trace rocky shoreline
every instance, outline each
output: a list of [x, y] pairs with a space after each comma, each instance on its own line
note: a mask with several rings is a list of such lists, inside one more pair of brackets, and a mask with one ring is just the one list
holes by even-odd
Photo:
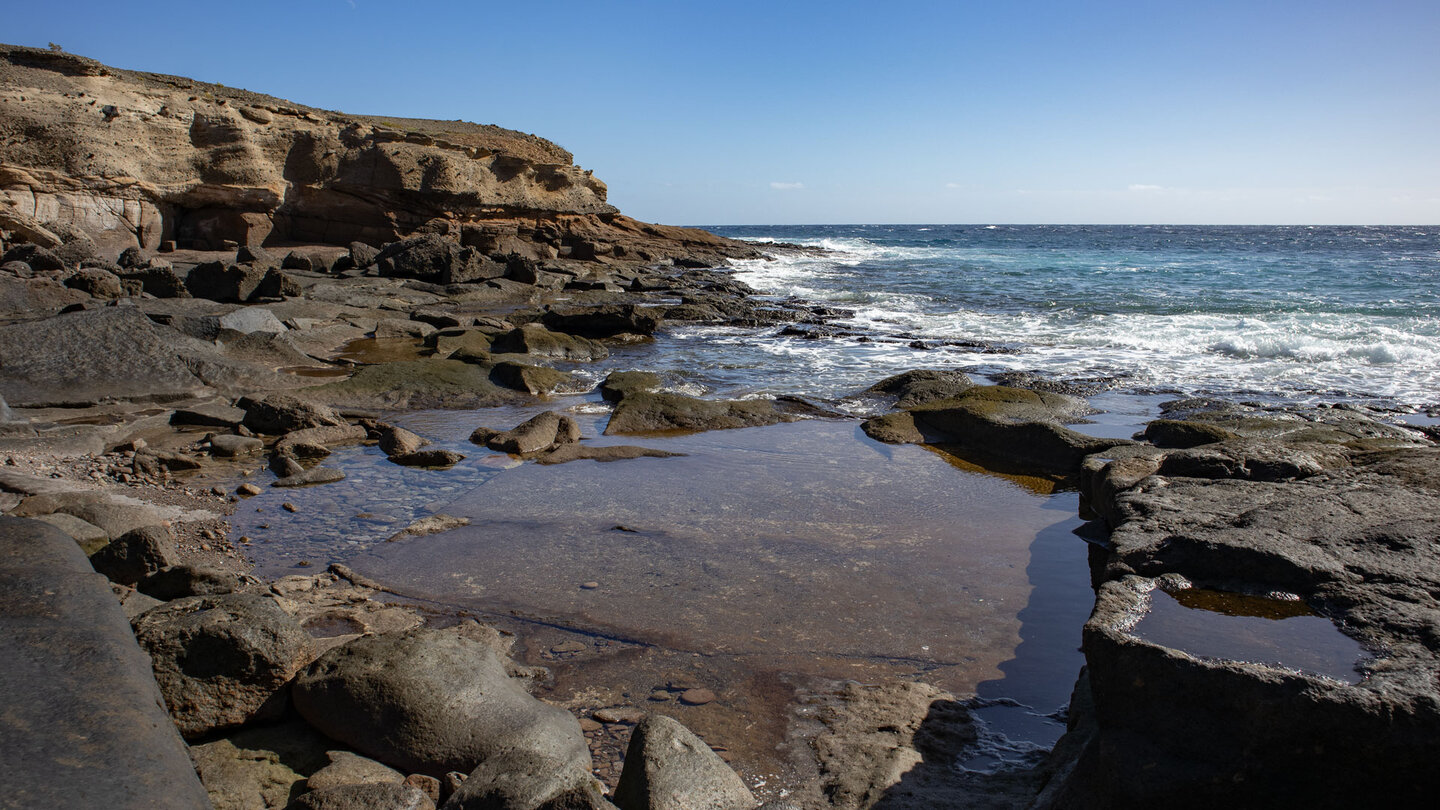
[[[511, 658], [515, 636], [461, 614], [402, 599], [344, 566], [262, 582], [225, 517], [261, 489], [248, 479], [268, 465], [274, 488], [324, 486], [345, 476], [325, 461], [341, 445], [373, 444], [395, 465], [444, 470], [464, 457], [386, 419], [417, 409], [528, 405], [593, 384], [575, 371], [677, 323], [822, 330], [839, 311], [760, 297], [723, 269], [726, 258], [757, 258], [755, 247], [692, 230], [635, 223], [604, 204], [603, 187], [548, 141], [494, 128], [437, 132], [438, 123], [353, 118], [183, 79], [127, 73], [70, 55], [4, 47], [0, 123], [32, 134], [0, 151], [0, 507], [12, 657], [37, 667], [0, 666], [0, 682], [13, 695], [34, 695], [35, 716], [6, 720], [7, 794], [20, 804], [84, 805], [111, 783], [110, 806], [364, 808], [633, 808], [1100, 807], [1149, 805], [1419, 803], [1437, 787], [1430, 763], [1440, 746], [1439, 453], [1433, 437], [1352, 408], [1271, 410], [1220, 402], [1177, 401], [1133, 440], [1098, 439], [1073, 429], [1089, 412], [1085, 400], [1047, 389], [981, 384], [956, 371], [910, 370], [855, 393], [880, 411], [861, 426], [875, 441], [935, 446], [988, 469], [1076, 485], [1098, 538], [1089, 551], [1097, 604], [1084, 632], [1085, 661], [1060, 745], [1036, 766], [977, 777], [954, 766], [978, 734], [971, 703], [922, 682], [844, 683], [805, 692], [791, 717], [774, 718], [797, 770], [786, 786], [749, 786], [718, 753], [663, 709], [715, 702], [712, 684], [681, 672], [646, 696], [578, 716], [530, 695], [548, 674]], [[476, 424], [471, 444], [528, 463], [605, 462], [666, 455], [648, 437], [843, 417], [823, 404], [794, 398], [715, 401], [668, 390], [660, 376], [640, 368], [611, 373], [599, 387], [610, 409], [604, 434], [634, 437], [635, 445], [595, 444], [566, 412], [548, 410], [517, 424]], [[1195, 654], [1148, 640], [1141, 631], [1157, 600], [1204, 593], [1268, 600], [1323, 617], [1368, 651], [1353, 683], [1268, 661]], [[65, 747], [66, 735], [92, 735], [109, 753], [140, 745], [158, 753], [147, 762], [95, 765]], [[78, 622], [98, 634], [72, 643], [103, 651], [82, 667], [55, 662]], [[464, 521], [439, 514], [399, 529], [397, 539], [453, 530]], [[113, 720], [116, 704], [143, 711], [148, 700], [169, 715]], [[76, 144], [116, 143], [79, 161]], [[556, 642], [553, 661], [576, 651]]]

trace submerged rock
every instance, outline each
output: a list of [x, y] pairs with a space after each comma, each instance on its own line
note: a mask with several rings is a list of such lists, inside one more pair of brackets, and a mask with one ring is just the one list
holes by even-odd
[[723, 401], [705, 400], [680, 394], [633, 391], [618, 403], [605, 430], [606, 435], [711, 430], [761, 426], [795, 420], [794, 416], [780, 412], [769, 399]]

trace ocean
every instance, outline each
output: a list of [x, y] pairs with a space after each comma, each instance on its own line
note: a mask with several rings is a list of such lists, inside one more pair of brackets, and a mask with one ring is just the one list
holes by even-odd
[[1405, 411], [1436, 407], [1440, 397], [1440, 227], [924, 225], [710, 226], [716, 234], [758, 242], [785, 242], [827, 249], [822, 255], [777, 254], [777, 259], [734, 262], [739, 277], [770, 297], [792, 297], [854, 311], [833, 323], [839, 335], [776, 337], [774, 331], [698, 327], [679, 330], [680, 365], [705, 387], [733, 394], [753, 390], [836, 398], [908, 367], [957, 367], [983, 374], [1013, 371], [1115, 391], [1305, 404], [1345, 402]]

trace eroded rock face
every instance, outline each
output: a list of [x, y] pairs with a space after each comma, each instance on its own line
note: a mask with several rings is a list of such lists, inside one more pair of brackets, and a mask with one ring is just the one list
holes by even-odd
[[[1110, 549], [1097, 568], [1100, 595], [1083, 637], [1093, 710], [1071, 726], [1076, 736], [1090, 735], [1067, 777], [1048, 789], [1046, 807], [1277, 805], [1324, 806], [1424, 804], [1440, 789], [1433, 763], [1440, 754], [1440, 602], [1440, 557], [1440, 448], [1362, 449], [1370, 431], [1284, 420], [1268, 425], [1253, 421], [1241, 431], [1282, 437], [1257, 447], [1254, 439], [1210, 442], [1193, 449], [1118, 458], [1101, 467], [1087, 493], [1113, 528]], [[1202, 657], [1141, 639], [1131, 630], [1154, 600], [1154, 579], [1177, 575], [1210, 588], [1246, 593], [1287, 592], [1296, 595], [1376, 654], [1356, 684], [1273, 665]], [[1290, 459], [1281, 476], [1255, 475], [1253, 471], [1279, 459]], [[1337, 442], [1317, 443], [1327, 433]]]
[[309, 634], [270, 597], [248, 594], [227, 594], [179, 599], [143, 613], [133, 621], [137, 640], [151, 657], [156, 678], [176, 725], [188, 740], [251, 722], [277, 719], [285, 708], [286, 686], [293, 675], [309, 661]]
[[331, 737], [398, 769], [441, 777], [449, 771], [470, 772], [490, 758], [526, 752], [555, 768], [577, 764], [588, 771], [589, 752], [576, 720], [565, 711], [534, 699], [507, 673], [504, 663], [486, 646], [453, 633], [421, 630], [360, 639], [329, 651], [296, 679], [295, 706], [310, 723]]

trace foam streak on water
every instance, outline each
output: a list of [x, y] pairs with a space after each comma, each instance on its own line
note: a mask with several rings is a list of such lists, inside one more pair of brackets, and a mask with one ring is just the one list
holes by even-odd
[[[1440, 228], [1081, 226], [932, 226], [792, 226], [714, 228], [725, 236], [812, 244], [833, 252], [822, 256], [781, 255], [773, 261], [736, 261], [739, 277], [768, 294], [805, 298], [855, 310], [842, 324], [886, 342], [824, 341], [755, 341], [756, 335], [735, 336], [806, 379], [825, 377], [840, 387], [873, 380], [899, 366], [946, 365], [1039, 372], [1061, 378], [1119, 377], [1127, 389], [1166, 388], [1189, 394], [1237, 395], [1301, 401], [1346, 400], [1410, 406], [1435, 405], [1440, 387]], [[908, 344], [914, 340], [988, 343], [992, 352], [946, 345], [919, 355]]]

